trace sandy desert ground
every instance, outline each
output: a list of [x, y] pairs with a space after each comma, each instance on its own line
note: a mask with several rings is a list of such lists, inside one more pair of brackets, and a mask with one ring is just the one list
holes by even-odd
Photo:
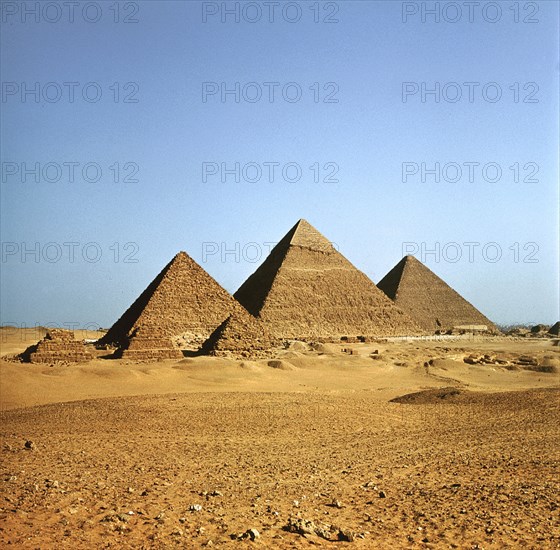
[[[0, 545], [21, 548], [194, 548], [219, 547], [304, 548], [311, 547], [388, 548], [560, 548], [560, 400], [560, 348], [553, 339], [500, 338], [396, 341], [346, 345], [324, 344], [310, 350], [298, 343], [276, 354], [275, 360], [241, 361], [197, 356], [153, 364], [98, 358], [89, 363], [48, 366], [0, 360], [1, 443]], [[3, 355], [18, 353], [43, 336], [35, 330], [5, 329], [1, 331]], [[473, 354], [475, 365], [463, 362]]]

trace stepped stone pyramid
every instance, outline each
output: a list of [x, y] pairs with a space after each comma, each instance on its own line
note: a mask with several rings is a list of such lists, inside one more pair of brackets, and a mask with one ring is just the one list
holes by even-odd
[[338, 252], [327, 239], [302, 218], [274, 248], [264, 262], [245, 282], [233, 296], [253, 315], [264, 322], [271, 335], [276, 338], [310, 338], [339, 339], [343, 336], [380, 336], [417, 334], [421, 329], [375, 286], [373, 282]]
[[143, 359], [170, 357], [179, 357], [173, 350], [173, 346], [170, 342], [179, 340], [187, 347], [197, 349], [228, 316], [243, 309], [226, 290], [221, 287], [206, 271], [184, 252], [179, 252], [151, 283], [98, 343], [114, 345], [121, 348], [123, 357]]
[[47, 363], [63, 361], [70, 362], [90, 361], [93, 357], [92, 353], [85, 347], [83, 343], [74, 339], [74, 332], [60, 329], [50, 329], [43, 339], [39, 341], [36, 345], [29, 348], [22, 354], [23, 358], [33, 363]]
[[414, 257], [409, 255], [405, 257], [378, 283], [378, 287], [402, 309], [406, 312], [424, 329], [433, 333], [437, 330], [444, 331], [466, 325], [485, 325], [489, 331], [499, 332], [495, 325], [479, 311], [427, 267]]
[[142, 360], [148, 360], [183, 359], [183, 353], [178, 347], [174, 346], [172, 340], [166, 335], [165, 331], [157, 327], [152, 327], [141, 325], [133, 331], [126, 347], [119, 349], [116, 355], [125, 359]]
[[248, 313], [236, 313], [228, 317], [213, 333], [205, 343], [201, 349], [202, 353], [217, 356], [228, 356], [248, 358], [259, 358], [268, 356], [273, 345], [271, 337], [263, 324]]

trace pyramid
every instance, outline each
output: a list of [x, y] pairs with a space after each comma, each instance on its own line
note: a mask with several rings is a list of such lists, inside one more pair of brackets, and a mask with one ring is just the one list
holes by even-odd
[[460, 327], [475, 326], [485, 326], [488, 331], [499, 332], [493, 323], [428, 268], [413, 256], [406, 256], [378, 283], [378, 287], [402, 309], [406, 312], [425, 330], [433, 333], [437, 330], [442, 331]]
[[217, 356], [228, 356], [254, 358], [264, 357], [268, 356], [273, 345], [271, 337], [263, 324], [248, 313], [235, 313], [227, 318], [212, 334], [202, 347], [201, 352], [207, 354]]
[[88, 361], [94, 358], [92, 353], [85, 347], [83, 343], [74, 339], [74, 332], [60, 329], [51, 329], [46, 334], [44, 338], [35, 345], [30, 347], [22, 354], [22, 358], [33, 363], [51, 363], [63, 361], [66, 362], [75, 362]]
[[173, 345], [171, 338], [166, 334], [165, 330], [155, 327], [141, 325], [135, 328], [125, 347], [120, 348], [115, 356], [127, 359], [150, 361], [156, 361], [168, 359], [183, 359], [183, 352], [177, 347]]
[[[218, 326], [232, 313], [244, 310], [230, 294], [217, 283], [206, 271], [184, 252], [179, 252], [151, 283], [99, 341], [100, 345], [115, 345], [123, 350], [123, 357], [127, 354], [127, 350], [138, 358], [151, 358], [147, 350], [169, 350], [169, 340], [180, 340], [187, 347], [198, 348]], [[167, 352], [159, 351], [163, 357]], [[169, 356], [178, 355], [168, 352]]]
[[548, 330], [548, 334], [555, 336], [559, 336], [560, 334], [560, 321], [558, 321]]
[[245, 282], [233, 296], [253, 315], [264, 322], [273, 338], [312, 338], [339, 339], [344, 336], [385, 336], [418, 333], [420, 328], [384, 295], [366, 275], [357, 269], [333, 247], [331, 243], [305, 220], [300, 220], [274, 248], [264, 262]]

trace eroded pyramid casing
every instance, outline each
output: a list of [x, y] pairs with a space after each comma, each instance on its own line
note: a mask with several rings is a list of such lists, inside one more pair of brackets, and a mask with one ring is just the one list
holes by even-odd
[[251, 314], [263, 321], [272, 335], [277, 338], [317, 338], [338, 339], [343, 336], [380, 336], [417, 334], [420, 330], [416, 324], [377, 288], [367, 276], [356, 268], [333, 247], [331, 243], [305, 220], [300, 220], [276, 246], [264, 262], [233, 295]]

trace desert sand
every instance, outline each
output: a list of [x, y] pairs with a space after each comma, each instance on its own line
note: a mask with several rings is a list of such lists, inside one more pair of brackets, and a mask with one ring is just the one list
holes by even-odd
[[[106, 359], [98, 349], [93, 362], [47, 365], [0, 360], [0, 400], [2, 407], [0, 545], [27, 548], [181, 548], [230, 547], [297, 548], [338, 546], [360, 548], [560, 548], [559, 506], [560, 422], [559, 346], [550, 338], [465, 337], [434, 340], [419, 339], [308, 346], [298, 341], [264, 359], [244, 360], [202, 356], [148, 363], [123, 359]], [[19, 353], [42, 337], [37, 330], [2, 329], [2, 356]], [[99, 334], [75, 334], [79, 338], [97, 338]]]

